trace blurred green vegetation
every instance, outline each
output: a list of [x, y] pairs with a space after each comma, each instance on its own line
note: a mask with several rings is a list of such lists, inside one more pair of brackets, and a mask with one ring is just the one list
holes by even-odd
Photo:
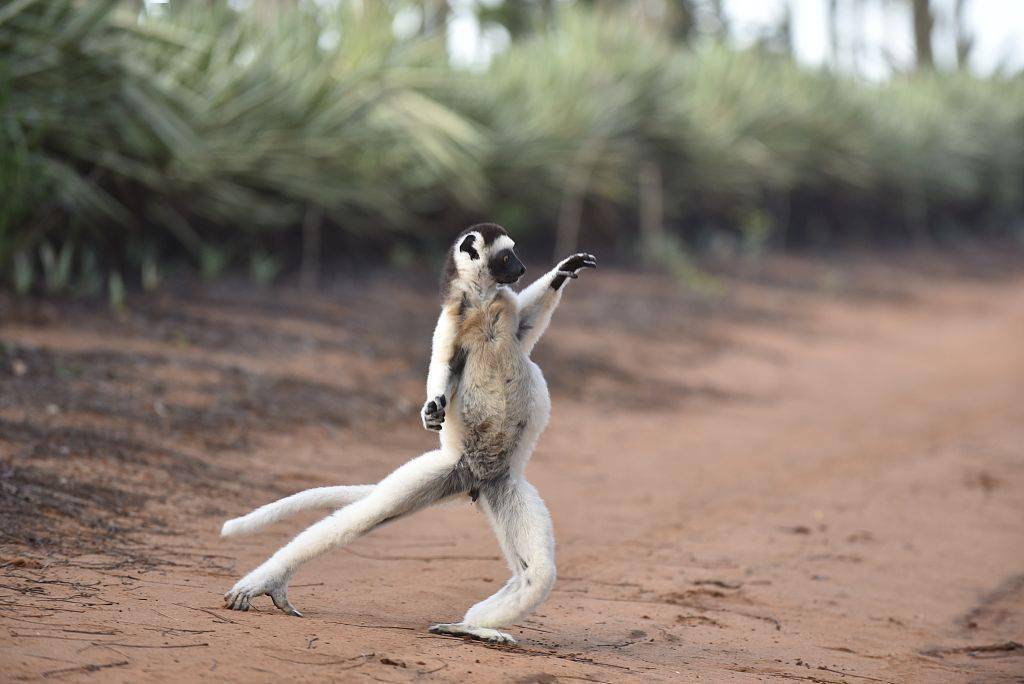
[[337, 10], [302, 2], [283, 12], [236, 12], [223, 3], [179, 3], [159, 17], [117, 0], [12, 0], [0, 7], [0, 280], [20, 291], [37, 288], [122, 298], [126, 282], [155, 288], [168, 268], [182, 264], [212, 278], [228, 267], [246, 268], [256, 282], [272, 281], [283, 268], [340, 255], [401, 254], [438, 247], [471, 220], [496, 220], [529, 241], [572, 247], [578, 238], [630, 247], [643, 242], [695, 245], [728, 235], [741, 253], [768, 246], [934, 239], [950, 233], [986, 234], [1009, 230], [1024, 216], [1024, 79], [1019, 75], [982, 79], [961, 71], [900, 76], [880, 85], [802, 68], [762, 49], [740, 51], [709, 42], [686, 47], [622, 15], [577, 8], [557, 12], [548, 27], [516, 37], [510, 48], [482, 72], [452, 68], [439, 37], [395, 38], [386, 3], [341, 4]]

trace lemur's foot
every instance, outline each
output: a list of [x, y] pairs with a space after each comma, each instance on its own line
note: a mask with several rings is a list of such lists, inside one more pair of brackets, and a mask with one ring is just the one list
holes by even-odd
[[435, 634], [442, 634], [469, 638], [497, 644], [503, 644], [516, 645], [516, 639], [511, 635], [492, 628], [476, 627], [462, 623], [445, 623], [431, 626], [428, 631]]
[[445, 418], [446, 401], [446, 397], [442, 394], [426, 402], [421, 411], [421, 417], [425, 428], [434, 431], [440, 431]]
[[258, 568], [237, 582], [224, 596], [224, 606], [232, 610], [249, 611], [253, 598], [263, 595], [269, 595], [275, 606], [282, 611], [291, 616], [302, 617], [302, 613], [293, 607], [288, 598], [287, 591], [287, 578], [279, 575], [270, 574], [264, 570]]

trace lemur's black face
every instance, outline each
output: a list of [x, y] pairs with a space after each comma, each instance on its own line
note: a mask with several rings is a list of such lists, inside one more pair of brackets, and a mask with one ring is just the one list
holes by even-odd
[[509, 284], [514, 283], [522, 277], [526, 270], [522, 263], [515, 254], [512, 248], [505, 248], [494, 254], [489, 260], [488, 265], [492, 276], [498, 284]]

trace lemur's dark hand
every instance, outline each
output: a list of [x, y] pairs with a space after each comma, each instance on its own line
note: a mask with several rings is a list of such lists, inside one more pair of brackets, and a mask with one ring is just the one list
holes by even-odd
[[425, 429], [433, 431], [440, 431], [445, 418], [446, 399], [443, 393], [432, 400], [428, 400], [424, 405], [421, 411], [421, 418]]
[[576, 279], [580, 270], [584, 268], [597, 268], [597, 260], [594, 255], [587, 253], [577, 253], [565, 259], [557, 265], [557, 276], [552, 282], [552, 287], [557, 290], [564, 283], [566, 278]]

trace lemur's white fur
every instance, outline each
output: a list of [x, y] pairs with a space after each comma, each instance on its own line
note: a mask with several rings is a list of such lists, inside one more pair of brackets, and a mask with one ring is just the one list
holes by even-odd
[[239, 536], [254, 533], [273, 523], [284, 519], [304, 510], [335, 509], [345, 506], [367, 496], [373, 489], [375, 485], [345, 485], [339, 486], [318, 487], [303, 491], [257, 508], [247, 515], [225, 522], [221, 531], [222, 536]]
[[[596, 265], [593, 256], [580, 254], [567, 259], [516, 295], [497, 282], [488, 258], [513, 248], [514, 242], [499, 227], [486, 224], [480, 228], [491, 226], [489, 243], [480, 231], [465, 231], [452, 247], [450, 273], [445, 302], [435, 330], [427, 382], [427, 402], [422, 413], [425, 428], [440, 429], [440, 448], [421, 455], [404, 464], [375, 485], [321, 487], [307, 490], [261, 507], [244, 516], [223, 523], [222, 536], [250, 534], [305, 509], [338, 509], [306, 529], [242, 579], [224, 596], [227, 607], [247, 611], [253, 598], [267, 593], [277, 607], [292, 615], [300, 615], [287, 600], [287, 583], [305, 562], [350, 542], [386, 522], [441, 501], [466, 495], [475, 482], [479, 506], [486, 514], [513, 575], [498, 592], [470, 607], [461, 622], [433, 626], [432, 631], [514, 644], [513, 637], [495, 629], [515, 623], [545, 600], [555, 581], [554, 538], [550, 516], [536, 489], [524, 478], [523, 471], [549, 418], [550, 402], [543, 374], [528, 356], [548, 325], [567, 278], [575, 278], [579, 269]], [[500, 299], [518, 312], [518, 369], [525, 374], [521, 385], [529, 388], [529, 396], [505, 398], [501, 401], [517, 401], [524, 417], [518, 425], [517, 440], [509, 447], [506, 471], [498, 479], [481, 481], [467, 470], [465, 440], [469, 436], [460, 409], [468, 399], [458, 395], [459, 369], [452, 370], [453, 356], [465, 309], [487, 305]], [[472, 248], [468, 252], [461, 248], [469, 237]], [[463, 392], [472, 391], [467, 379]]]

